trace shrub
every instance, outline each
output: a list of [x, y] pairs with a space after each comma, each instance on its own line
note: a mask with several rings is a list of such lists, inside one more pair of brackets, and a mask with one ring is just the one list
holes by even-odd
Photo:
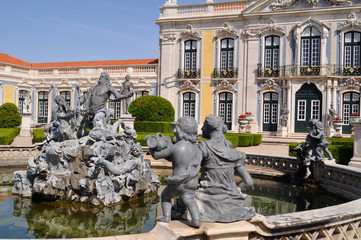
[[160, 122], [142, 121], [135, 121], [134, 124], [134, 129], [138, 132], [152, 132], [171, 133], [173, 132], [173, 128], [170, 122]]
[[[230, 133], [226, 133], [225, 135], [226, 139], [230, 141], [233, 145], [235, 147], [240, 147], [255, 146], [260, 144], [262, 139], [262, 135], [260, 134], [248, 134]], [[206, 140], [208, 139], [202, 138], [199, 140]]]
[[19, 133], [20, 132], [20, 128], [2, 128], [4, 129], [0, 129], [0, 145], [9, 145]]
[[43, 142], [45, 140], [44, 129], [33, 129], [33, 142], [37, 143], [39, 142]]
[[21, 116], [16, 105], [12, 103], [6, 103], [0, 106], [0, 128], [11, 128], [15, 127], [20, 126], [21, 122]]
[[136, 118], [136, 121], [143, 121], [164, 122], [173, 122], [175, 118], [175, 111], [171, 103], [167, 100], [161, 97], [155, 96], [142, 96], [132, 101], [130, 105], [128, 110], [132, 115], [132, 116]]

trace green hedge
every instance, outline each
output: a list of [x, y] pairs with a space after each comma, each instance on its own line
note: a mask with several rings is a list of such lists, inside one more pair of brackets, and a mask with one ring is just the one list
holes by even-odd
[[[327, 138], [331, 143], [328, 147], [328, 148], [336, 161], [339, 164], [347, 165], [352, 157], [353, 157], [353, 138]], [[292, 156], [296, 156], [296, 152], [291, 152], [292, 149], [296, 146], [302, 142], [298, 143], [290, 143], [289, 146], [289, 155]], [[325, 153], [324, 153], [326, 158], [330, 157]]]
[[20, 132], [20, 128], [0, 128], [0, 145], [9, 145], [19, 133]]
[[171, 122], [160, 122], [142, 121], [135, 121], [134, 124], [134, 129], [138, 132], [147, 132], [154, 133], [158, 132], [167, 133], [172, 133], [173, 131], [173, 129], [170, 123]]
[[[255, 146], [260, 144], [262, 140], [262, 135], [260, 134], [248, 134], [230, 133], [226, 133], [225, 135], [226, 139], [230, 141], [233, 145], [235, 147], [240, 147]], [[206, 140], [208, 139], [202, 138], [199, 140]]]
[[33, 142], [37, 143], [39, 142], [43, 142], [45, 140], [44, 129], [33, 129]]

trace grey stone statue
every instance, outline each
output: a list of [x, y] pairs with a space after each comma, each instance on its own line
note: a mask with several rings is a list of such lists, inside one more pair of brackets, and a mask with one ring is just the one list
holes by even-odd
[[164, 182], [168, 184], [161, 194], [161, 203], [163, 211], [163, 216], [157, 218], [158, 221], [168, 222], [172, 219], [171, 212], [171, 199], [178, 196], [183, 205], [189, 212], [191, 216], [191, 220], [190, 225], [194, 227], [199, 227], [201, 223], [200, 220], [200, 216], [198, 207], [194, 200], [195, 191], [196, 191], [198, 183], [198, 174], [199, 173], [202, 154], [194, 143], [197, 141], [197, 123], [195, 119], [190, 117], [183, 117], [177, 120], [174, 131], [177, 142], [173, 145], [170, 137], [167, 138], [159, 134], [157, 137], [153, 136], [147, 136], [146, 140], [150, 149], [152, 156], [156, 159], [164, 158], [172, 162], [173, 172], [172, 176], [165, 179]]
[[328, 119], [329, 123], [329, 127], [333, 126], [332, 125], [332, 119], [337, 117], [337, 114], [335, 108], [334, 110], [334, 106], [332, 102], [329, 109]]
[[324, 126], [322, 122], [318, 120], [311, 119], [307, 128], [309, 133], [306, 137], [306, 142], [302, 143], [298, 145], [291, 151], [297, 151], [297, 158], [301, 165], [299, 172], [297, 176], [302, 178], [306, 178], [310, 176], [311, 172], [309, 169], [313, 161], [319, 161], [325, 159], [323, 152], [324, 150], [328, 155], [330, 160], [334, 159], [332, 155], [328, 148], [330, 141], [327, 140], [324, 131]]
[[[103, 126], [106, 126], [110, 118], [110, 114], [106, 107], [106, 104], [110, 98], [111, 94], [112, 94], [117, 98], [112, 101], [116, 101], [129, 98], [135, 94], [131, 91], [124, 95], [121, 95], [110, 83], [110, 77], [106, 72], [102, 72], [97, 85], [91, 88], [85, 100], [84, 106], [84, 110], [85, 114], [84, 120], [89, 123], [90, 121], [92, 124], [92, 126], [95, 126], [98, 119], [102, 121]], [[86, 123], [82, 128], [84, 130]]]
[[[245, 207], [245, 199], [247, 195], [242, 193], [240, 189], [246, 189], [253, 186], [253, 181], [250, 175], [245, 168], [245, 153], [238, 151], [232, 147], [232, 143], [225, 138], [224, 133], [228, 130], [220, 117], [210, 115], [206, 117], [202, 130], [202, 137], [210, 139], [207, 141], [200, 141], [198, 146], [202, 154], [202, 167], [201, 176], [198, 189], [195, 198], [199, 207], [200, 211], [201, 220], [208, 222], [231, 222], [241, 220], [249, 220], [255, 215], [255, 211], [254, 207]], [[243, 179], [236, 184], [234, 178], [235, 172]]]
[[287, 106], [286, 102], [283, 107], [282, 109], [281, 107], [281, 114], [280, 118], [281, 126], [283, 127], [287, 127], [288, 122], [288, 118], [289, 110], [287, 107]]
[[92, 121], [91, 128], [87, 135], [77, 139], [75, 135], [76, 129], [74, 128], [80, 121], [76, 119], [77, 112], [69, 108], [63, 97], [57, 96], [55, 100], [57, 105], [53, 112], [53, 121], [46, 126], [46, 139], [43, 145], [39, 157], [28, 159], [28, 171], [19, 171], [15, 172], [13, 193], [26, 197], [39, 196], [46, 199], [71, 201], [95, 205], [108, 206], [143, 195], [156, 192], [160, 184], [158, 177], [150, 168], [150, 163], [144, 160], [142, 148], [139, 143], [133, 143], [137, 136], [136, 132], [133, 128], [126, 126], [122, 120], [110, 125], [105, 104], [112, 93], [121, 98], [132, 96], [132, 92], [125, 96], [118, 93], [109, 84], [109, 75], [102, 73], [98, 85], [92, 88], [88, 95], [82, 100], [88, 100], [86, 117]]
[[[128, 95], [131, 91], [132, 93], [132, 89], [134, 86], [132, 82], [130, 82], [130, 76], [128, 73], [125, 77], [125, 81], [122, 83], [122, 87], [121, 94], [124, 95]], [[131, 98], [126, 98], [122, 100], [123, 114], [129, 114], [128, 110]]]

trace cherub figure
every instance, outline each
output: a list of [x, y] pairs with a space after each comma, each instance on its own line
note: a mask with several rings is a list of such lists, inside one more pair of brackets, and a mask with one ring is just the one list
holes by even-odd
[[174, 144], [168, 141], [169, 145], [159, 150], [155, 150], [158, 148], [150, 148], [150, 151], [154, 159], [164, 158], [172, 162], [173, 172], [172, 176], [165, 179], [164, 182], [168, 184], [168, 185], [163, 191], [161, 195], [161, 203], [163, 211], [163, 216], [157, 218], [158, 221], [167, 222], [171, 222], [171, 199], [179, 195], [181, 203], [188, 209], [192, 219], [190, 225], [197, 228], [201, 225], [199, 210], [197, 205], [194, 200], [195, 192], [198, 185], [198, 173], [200, 169], [200, 165], [202, 156], [201, 153], [195, 144], [197, 137], [197, 123], [195, 119], [191, 117], [181, 117], [177, 122], [174, 129], [174, 133], [177, 140], [178, 141]]

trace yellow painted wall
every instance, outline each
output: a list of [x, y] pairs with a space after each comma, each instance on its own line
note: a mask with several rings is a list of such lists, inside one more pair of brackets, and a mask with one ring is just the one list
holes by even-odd
[[202, 78], [211, 78], [214, 66], [214, 49], [215, 45], [214, 40], [214, 31], [204, 31], [202, 40], [203, 42], [202, 55]]
[[201, 92], [202, 90], [201, 99], [201, 112], [200, 117], [201, 117], [200, 121], [202, 121], [199, 123], [203, 123], [205, 119], [208, 115], [213, 113], [213, 90], [214, 90], [212, 85], [209, 81], [208, 83], [202, 83], [201, 86]]
[[14, 86], [5, 85], [4, 88], [4, 103], [14, 103]]

